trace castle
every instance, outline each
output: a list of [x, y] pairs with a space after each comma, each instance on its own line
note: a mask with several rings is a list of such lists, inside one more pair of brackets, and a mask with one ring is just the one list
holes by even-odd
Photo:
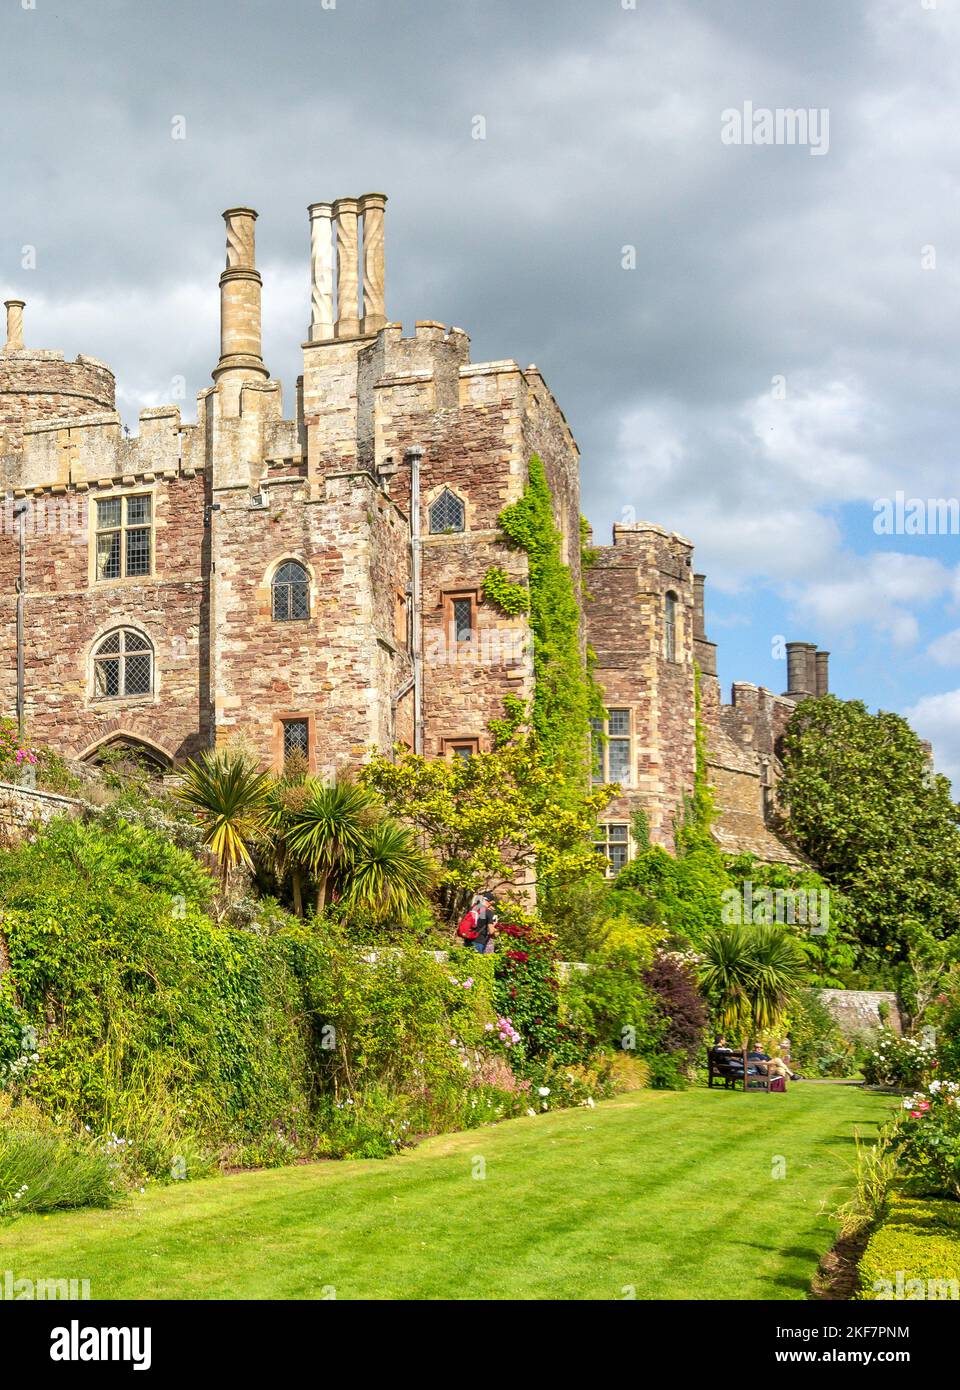
[[[493, 566], [523, 583], [527, 557], [505, 543], [496, 521], [502, 508], [522, 495], [532, 454], [543, 460], [567, 565], [580, 592], [579, 451], [566, 420], [538, 369], [508, 360], [472, 364], [466, 332], [427, 319], [408, 336], [385, 315], [383, 194], [310, 205], [311, 311], [293, 419], [283, 418], [280, 387], [263, 362], [260, 325], [262, 283], [255, 257], [256, 211], [238, 206], [227, 211], [219, 358], [190, 425], [175, 405], [141, 411], [138, 437], [127, 437], [115, 408], [115, 378], [103, 362], [24, 347], [24, 300], [7, 300], [7, 341], [0, 358], [0, 714], [18, 717], [32, 738], [77, 759], [96, 760], [109, 745], [129, 744], [164, 770], [239, 733], [275, 768], [296, 748], [320, 772], [357, 764], [369, 750], [403, 744], [430, 757], [465, 757], [488, 746], [488, 722], [503, 713], [505, 695], [531, 698], [534, 666], [526, 617], [506, 615], [484, 597], [484, 577]], [[734, 684], [732, 704], [721, 702], [714, 647], [704, 632], [704, 576], [694, 573], [692, 543], [653, 524], [615, 525], [611, 545], [597, 547], [582, 618], [608, 708], [597, 776], [623, 787], [606, 814], [601, 848], [616, 869], [631, 855], [631, 817], [642, 808], [654, 841], [671, 847], [675, 815], [693, 784], [695, 765], [695, 662], [701, 670], [702, 709], [722, 847], [792, 862], [794, 853], [771, 832], [779, 737], [799, 698], [828, 690], [828, 656], [808, 643], [788, 643], [788, 692], [782, 696], [746, 683]]]

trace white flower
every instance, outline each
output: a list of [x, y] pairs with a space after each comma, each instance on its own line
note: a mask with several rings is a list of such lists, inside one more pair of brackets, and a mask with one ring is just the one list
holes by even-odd
[[935, 1094], [940, 1091], [942, 1084], [941, 1080], [934, 1080], [929, 1083], [928, 1089], [930, 1093]]
[[547, 1097], [550, 1093], [550, 1088], [542, 1086], [538, 1090], [538, 1094], [542, 1097]]
[[536, 1114], [535, 1109], [529, 1108], [525, 1111], [528, 1116], [534, 1117]]

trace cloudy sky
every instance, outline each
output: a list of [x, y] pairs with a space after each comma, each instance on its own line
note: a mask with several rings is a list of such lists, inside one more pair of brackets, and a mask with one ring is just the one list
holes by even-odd
[[[540, 365], [583, 448], [583, 503], [599, 540], [617, 520], [651, 520], [690, 536], [707, 577], [709, 634], [721, 644], [721, 676], [786, 687], [778, 638], [804, 638], [831, 650], [834, 690], [907, 715], [934, 743], [939, 766], [960, 780], [960, 556], [955, 517], [908, 501], [957, 497], [960, 396], [960, 0], [269, 0], [3, 0], [0, 16], [5, 91], [0, 122], [0, 289], [27, 300], [27, 343], [100, 356], [116, 370], [124, 417], [170, 398], [180, 376], [191, 400], [215, 364], [224, 207], [258, 207], [258, 258], [264, 277], [264, 355], [290, 403], [309, 311], [307, 203], [375, 189], [387, 192], [387, 310], [395, 320], [437, 319], [471, 333], [474, 360], [508, 357]], [[813, 111], [804, 143], [757, 143], [780, 111]], [[906, 505], [884, 533], [882, 502], [900, 492]], [[36, 268], [23, 269], [24, 247], [35, 247]]]

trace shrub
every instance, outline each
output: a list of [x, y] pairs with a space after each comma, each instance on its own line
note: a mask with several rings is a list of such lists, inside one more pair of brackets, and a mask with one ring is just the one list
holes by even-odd
[[655, 998], [645, 979], [650, 963], [647, 953], [619, 947], [594, 956], [588, 962], [588, 972], [574, 974], [567, 984], [563, 1000], [573, 1028], [586, 1049], [625, 1050], [647, 1058], [658, 1049], [668, 1024], [658, 1011]]
[[650, 1064], [644, 1059], [622, 1052], [618, 1052], [611, 1055], [609, 1060], [611, 1080], [616, 1093], [627, 1093], [645, 1089], [650, 1085], [651, 1073]]
[[903, 1170], [926, 1191], [944, 1195], [960, 1200], [960, 1082], [933, 1080], [925, 1089], [906, 1098], [903, 1103], [905, 1115], [897, 1134], [896, 1145]]
[[901, 1037], [889, 1029], [881, 1029], [875, 1046], [867, 1054], [863, 1063], [863, 1075], [868, 1084], [913, 1087], [920, 1085], [936, 1059], [935, 1045], [912, 1037]]
[[708, 1023], [707, 1010], [688, 965], [673, 955], [659, 954], [644, 974], [643, 979], [652, 996], [654, 1011], [664, 1026], [659, 1038], [659, 1046], [663, 1052], [676, 1055], [682, 1064], [688, 1068], [698, 1060]]
[[[580, 1054], [580, 1044], [567, 1018], [561, 1017], [559, 1009], [559, 984], [554, 936], [542, 927], [534, 924], [505, 924], [500, 927], [498, 948], [495, 954], [495, 984], [494, 999], [498, 1012], [509, 1017], [523, 1038], [523, 1062], [541, 1062], [549, 1056], [574, 1062]], [[523, 1065], [519, 1056], [514, 1065]]]
[[109, 1157], [97, 1151], [92, 1142], [51, 1126], [35, 1108], [12, 1109], [8, 1098], [0, 1098], [0, 1218], [28, 1212], [41, 1213], [87, 1206], [109, 1207], [118, 1191]]
[[923, 1201], [900, 1196], [892, 1200], [888, 1217], [870, 1239], [859, 1265], [859, 1299], [893, 1301], [925, 1299], [957, 1299], [960, 1295], [960, 1205], [950, 1201]]

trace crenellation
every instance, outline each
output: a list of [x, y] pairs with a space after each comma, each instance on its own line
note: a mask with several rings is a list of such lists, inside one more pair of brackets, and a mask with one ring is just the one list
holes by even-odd
[[[473, 364], [467, 332], [424, 317], [407, 333], [386, 315], [382, 193], [310, 205], [310, 315], [293, 419], [284, 419], [281, 387], [263, 363], [260, 324], [263, 283], [256, 266], [255, 211], [241, 206], [226, 211], [226, 266], [220, 278], [221, 333], [212, 384], [199, 391], [195, 425], [173, 403], [141, 410], [138, 433], [127, 438], [116, 410], [113, 373], [96, 358], [23, 347], [23, 301], [8, 301], [7, 345], [0, 354], [0, 712], [12, 714], [16, 703], [16, 586], [23, 529], [25, 712], [30, 735], [77, 757], [95, 759], [110, 744], [126, 742], [165, 768], [241, 735], [267, 765], [282, 767], [286, 748], [303, 746], [311, 767], [323, 775], [400, 744], [434, 757], [464, 756], [490, 746], [489, 728], [511, 694], [529, 702], [534, 692], [533, 640], [527, 615], [504, 615], [484, 591], [487, 572], [498, 568], [519, 585], [529, 582], [528, 556], [507, 544], [498, 523], [501, 511], [523, 495], [533, 454], [543, 460], [565, 561], [581, 594], [580, 455], [570, 425], [537, 366], [505, 359]], [[766, 822], [781, 736], [796, 699], [739, 682], [723, 705], [691, 541], [652, 522], [615, 525], [610, 545], [596, 548], [580, 613], [583, 650], [593, 646], [607, 709], [604, 775], [621, 786], [603, 820], [622, 827], [643, 810], [654, 841], [670, 848], [696, 769], [695, 672], [701, 671], [701, 703], [724, 843], [761, 844], [770, 858], [788, 855]], [[790, 669], [807, 694], [827, 689], [827, 654], [805, 643]], [[29, 504], [23, 518], [13, 518], [15, 500]]]

